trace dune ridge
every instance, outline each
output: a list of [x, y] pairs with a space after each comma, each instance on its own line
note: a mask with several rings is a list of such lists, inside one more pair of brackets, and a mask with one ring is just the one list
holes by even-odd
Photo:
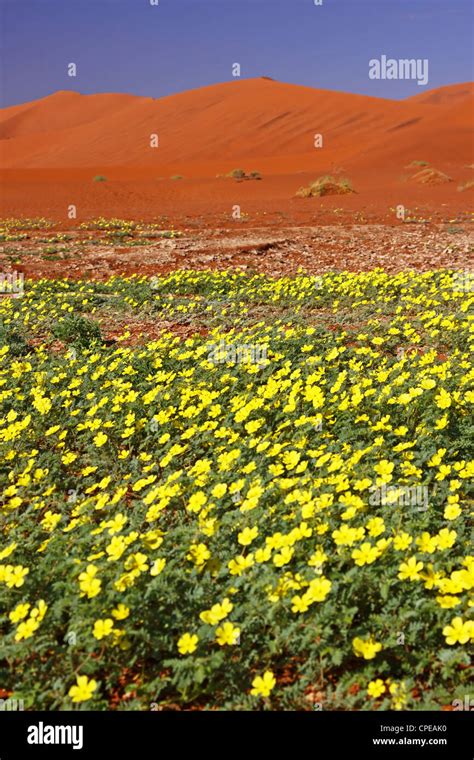
[[[59, 91], [45, 98], [0, 110], [0, 164], [2, 168], [47, 169], [98, 167], [138, 167], [154, 169], [171, 166], [186, 176], [215, 176], [216, 171], [245, 164], [244, 169], [261, 169], [260, 162], [268, 174], [286, 174], [307, 171], [338, 164], [359, 169], [401, 167], [411, 160], [422, 159], [441, 166], [454, 160], [468, 165], [473, 159], [472, 121], [474, 110], [474, 84], [466, 83], [439, 88], [401, 101], [377, 98], [283, 83], [264, 77], [213, 85], [157, 99], [116, 93], [84, 95], [71, 91]], [[314, 147], [316, 134], [322, 135], [323, 149]], [[158, 134], [159, 148], [150, 147], [150, 138]]]

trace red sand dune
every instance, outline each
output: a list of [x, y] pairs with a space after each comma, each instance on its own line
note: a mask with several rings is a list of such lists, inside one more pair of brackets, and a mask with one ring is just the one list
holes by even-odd
[[434, 105], [453, 105], [462, 101], [472, 101], [474, 94], [474, 83], [468, 82], [443, 87], [421, 93], [406, 100], [406, 102], [412, 103]]
[[[427, 161], [456, 180], [449, 187], [430, 190], [436, 202], [466, 203], [456, 191], [458, 183], [472, 178], [473, 150], [472, 127], [474, 104], [473, 83], [448, 86], [399, 101], [316, 89], [260, 78], [228, 82], [157, 99], [121, 94], [82, 95], [64, 90], [39, 100], [0, 110], [0, 165], [7, 190], [1, 209], [6, 214], [24, 208], [53, 213], [74, 194], [89, 211], [145, 210], [156, 202], [163, 206], [183, 208], [189, 200], [188, 213], [193, 214], [211, 204], [238, 202], [241, 197], [263, 208], [265, 199], [278, 201], [293, 198], [297, 188], [323, 173], [347, 174], [365, 201], [399, 202], [400, 194], [413, 192], [406, 181], [406, 166], [413, 160]], [[265, 181], [239, 184], [216, 179], [216, 174], [224, 174], [237, 167], [262, 172]], [[108, 183], [92, 183], [92, 177], [99, 173], [107, 175]], [[315, 133], [323, 135], [323, 148], [314, 148]], [[150, 135], [159, 135], [159, 148], [150, 147]], [[170, 176], [180, 174], [186, 178], [184, 182], [169, 182]], [[356, 207], [360, 201], [353, 196], [343, 202]], [[41, 184], [47, 184], [47, 199], [41, 196]]]
[[[42, 168], [113, 166], [186, 167], [189, 175], [197, 176], [201, 171], [213, 177], [213, 167], [256, 161], [269, 159], [274, 173], [303, 171], [333, 162], [364, 161], [370, 166], [388, 163], [403, 167], [409, 159], [419, 158], [438, 163], [455, 156], [465, 163], [472, 163], [472, 141], [471, 134], [474, 94], [471, 84], [443, 88], [403, 101], [396, 101], [285, 84], [262, 78], [219, 84], [158, 99], [113, 94], [83, 95], [72, 92], [59, 92], [40, 100], [0, 111], [0, 132], [3, 167]], [[323, 134], [323, 149], [314, 148], [315, 133]], [[159, 148], [150, 148], [150, 134], [159, 134]]]

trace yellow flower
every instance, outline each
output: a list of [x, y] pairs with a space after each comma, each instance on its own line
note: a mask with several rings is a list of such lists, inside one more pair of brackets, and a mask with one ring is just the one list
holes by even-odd
[[413, 556], [406, 561], [408, 562], [402, 562], [399, 567], [398, 579], [403, 580], [407, 579], [411, 581], [417, 580], [421, 578], [420, 572], [424, 566], [422, 562], [416, 560], [416, 556]]
[[447, 408], [451, 406], [451, 396], [446, 390], [442, 388], [439, 393], [434, 399], [436, 404], [439, 408], [443, 409]]
[[276, 567], [281, 567], [290, 562], [292, 557], [294, 553], [294, 549], [288, 546], [284, 546], [279, 553], [275, 554], [273, 559], [273, 563], [274, 563]]
[[437, 604], [438, 603], [442, 609], [450, 609], [454, 607], [459, 605], [461, 601], [459, 597], [451, 595], [446, 595], [442, 596], [440, 595], [436, 597]]
[[312, 567], [319, 567], [326, 562], [328, 558], [325, 552], [321, 549], [317, 549], [310, 557], [308, 561], [308, 565]]
[[220, 498], [226, 494], [227, 490], [227, 485], [223, 483], [219, 483], [213, 488], [211, 493], [214, 498]]
[[253, 554], [252, 553], [245, 557], [242, 555], [237, 556], [236, 558], [229, 561], [228, 565], [231, 575], [238, 575], [240, 576], [243, 572], [254, 564]]
[[45, 615], [48, 607], [42, 598], [37, 604], [37, 606], [32, 609], [30, 615], [31, 618], [35, 619], [38, 623], [42, 621]]
[[226, 617], [233, 610], [233, 605], [227, 597], [223, 599], [222, 603], [215, 603], [210, 610], [206, 610], [200, 613], [200, 619], [207, 624], [214, 625], [218, 623]]
[[187, 505], [187, 510], [191, 512], [199, 512], [204, 505], [206, 504], [207, 500], [206, 494], [202, 491], [199, 491], [191, 495]]
[[353, 550], [351, 556], [355, 561], [355, 565], [361, 566], [372, 563], [376, 560], [379, 555], [379, 551], [368, 542], [364, 542], [360, 548]]
[[253, 680], [252, 685], [253, 687], [250, 692], [253, 696], [257, 696], [268, 697], [270, 693], [276, 684], [276, 680], [274, 676], [272, 671], [266, 671], [262, 676], [258, 676]]
[[425, 531], [416, 539], [416, 543], [419, 548], [420, 552], [431, 553], [435, 553], [437, 546], [437, 542], [435, 538]]
[[126, 523], [127, 519], [121, 512], [116, 515], [107, 523], [109, 535], [113, 535], [116, 533], [120, 532]]
[[61, 519], [61, 513], [53, 513], [52, 511], [48, 510], [45, 514], [44, 518], [41, 520], [41, 524], [46, 531], [52, 532], [58, 523]]
[[250, 544], [257, 537], [258, 533], [258, 529], [256, 526], [252, 528], [247, 527], [242, 531], [238, 534], [238, 541], [241, 545], [246, 546]]
[[9, 588], [19, 588], [24, 584], [26, 575], [29, 573], [29, 569], [24, 567], [21, 565], [14, 566], [8, 565], [5, 569], [4, 577], [4, 581]]
[[468, 642], [474, 631], [474, 621], [468, 621], [464, 622], [460, 616], [451, 619], [451, 624], [444, 627], [443, 630], [443, 634], [445, 637], [448, 645], [463, 644]]
[[211, 556], [211, 554], [206, 545], [202, 543], [198, 544], [191, 544], [189, 552], [187, 555], [187, 559], [194, 562], [198, 567], [204, 565]]
[[127, 548], [127, 544], [124, 537], [120, 536], [113, 536], [113, 537], [109, 544], [105, 548], [106, 552], [109, 556], [108, 557], [108, 561], [117, 561], [121, 556]]
[[381, 679], [376, 679], [376, 680], [369, 682], [367, 690], [368, 695], [375, 699], [376, 699], [384, 693], [386, 689], [385, 682]]
[[137, 571], [138, 573], [145, 572], [148, 568], [147, 556], [141, 552], [137, 552], [128, 557], [125, 563], [125, 568], [128, 570]]
[[14, 542], [8, 546], [0, 552], [0, 561], [6, 558], [11, 555], [16, 548], [17, 548], [18, 544]]
[[9, 614], [9, 618], [12, 623], [16, 623], [26, 617], [30, 608], [30, 603], [19, 603]]
[[371, 519], [367, 523], [367, 528], [368, 532], [371, 537], [375, 537], [379, 535], [384, 532], [385, 528], [384, 520], [380, 517], [376, 517]]
[[178, 649], [181, 655], [189, 654], [195, 651], [197, 647], [198, 640], [198, 636], [194, 634], [184, 633], [178, 641]]
[[79, 583], [81, 592], [81, 596], [87, 596], [88, 598], [92, 598], [98, 595], [101, 589], [101, 581], [96, 577], [97, 569], [94, 565], [90, 564], [84, 572], [79, 575]]
[[156, 576], [160, 574], [164, 568], [166, 564], [166, 559], [162, 558], [160, 558], [155, 560], [151, 568], [150, 573], [152, 576]]
[[263, 547], [265, 548], [260, 548], [256, 550], [255, 555], [255, 561], [258, 563], [263, 563], [268, 561], [271, 557], [272, 549], [268, 546]]
[[117, 607], [113, 609], [111, 613], [113, 617], [117, 620], [122, 620], [128, 617], [130, 613], [130, 609], [124, 604], [120, 603]]
[[452, 530], [451, 531], [447, 528], [442, 528], [439, 532], [435, 538], [436, 538], [437, 545], [440, 550], [451, 548], [455, 543], [457, 535], [456, 531]]
[[382, 644], [375, 641], [371, 636], [367, 639], [362, 639], [357, 637], [353, 639], [353, 648], [357, 656], [362, 657], [365, 659], [372, 659], [376, 656], [377, 652], [382, 651]]
[[302, 613], [308, 610], [312, 600], [305, 594], [304, 596], [295, 595], [292, 599], [292, 612], [297, 613]]
[[401, 532], [396, 534], [393, 541], [394, 548], [398, 551], [402, 551], [408, 548], [411, 544], [413, 540], [409, 534], [405, 532]]
[[33, 406], [43, 415], [47, 414], [51, 410], [52, 404], [51, 400], [48, 398], [40, 395], [36, 395], [33, 402]]
[[68, 452], [61, 457], [61, 461], [66, 465], [71, 463], [76, 460], [78, 455], [72, 452]]
[[336, 545], [351, 545], [362, 538], [364, 534], [365, 530], [363, 527], [359, 528], [351, 528], [345, 524], [339, 529], [333, 530], [332, 536]]
[[448, 520], [454, 520], [462, 514], [462, 511], [458, 504], [448, 504], [444, 511], [444, 518]]
[[405, 682], [401, 681], [400, 683], [393, 682], [389, 683], [389, 691], [392, 696], [392, 707], [396, 710], [401, 710], [406, 705], [407, 701], [406, 689]]
[[17, 642], [28, 638], [32, 636], [34, 632], [39, 628], [39, 622], [35, 619], [30, 617], [25, 622], [21, 622], [18, 627], [14, 638]]
[[113, 629], [114, 624], [112, 618], [108, 618], [103, 620], [101, 619], [95, 621], [93, 629], [93, 635], [96, 639], [100, 640], [105, 637], [111, 634]]
[[384, 458], [374, 466], [375, 472], [380, 476], [377, 479], [377, 484], [379, 485], [390, 482], [392, 479], [392, 473], [394, 468], [394, 464], [385, 459]]
[[93, 693], [97, 688], [97, 682], [93, 679], [89, 680], [87, 676], [83, 675], [78, 675], [76, 679], [76, 684], [71, 687], [68, 693], [73, 702], [78, 703], [86, 701], [91, 698]]
[[104, 445], [108, 439], [108, 437], [105, 433], [101, 432], [100, 432], [95, 436], [94, 436], [93, 440], [96, 447], [100, 447]]
[[227, 645], [234, 645], [239, 643], [240, 635], [240, 628], [236, 627], [230, 622], [226, 622], [221, 626], [216, 629], [216, 640], [218, 644], [222, 646]]
[[305, 595], [306, 596], [311, 599], [312, 602], [321, 602], [326, 598], [330, 591], [332, 585], [331, 581], [323, 577], [319, 577], [314, 579], [310, 582], [308, 590]]

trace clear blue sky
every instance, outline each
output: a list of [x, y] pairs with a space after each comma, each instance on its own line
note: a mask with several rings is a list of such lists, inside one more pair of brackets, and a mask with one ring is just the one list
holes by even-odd
[[[441, 85], [473, 80], [473, 0], [325, 0], [319, 8], [310, 0], [160, 0], [156, 8], [147, 0], [0, 0], [1, 16], [1, 106], [6, 106], [42, 97], [58, 90], [71, 89], [82, 93], [123, 92], [156, 97], [231, 79], [231, 65], [240, 62], [243, 78], [266, 75], [285, 82], [400, 99]], [[368, 60], [383, 55], [394, 58], [429, 58], [429, 82], [426, 88], [405, 80], [384, 81], [368, 79]], [[67, 77], [67, 63], [77, 63], [78, 77]]]

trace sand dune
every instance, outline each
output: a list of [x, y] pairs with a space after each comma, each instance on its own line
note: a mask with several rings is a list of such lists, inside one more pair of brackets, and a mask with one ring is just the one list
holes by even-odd
[[[0, 138], [1, 166], [12, 168], [149, 167], [158, 170], [170, 167], [187, 176], [209, 176], [244, 164], [246, 169], [263, 169], [268, 173], [280, 174], [322, 170], [339, 164], [369, 169], [402, 167], [412, 159], [432, 161], [442, 168], [444, 162], [472, 163], [472, 141], [471, 132], [474, 91], [471, 83], [442, 88], [402, 101], [396, 101], [280, 83], [267, 78], [259, 78], [214, 85], [158, 99], [122, 94], [81, 95], [74, 92], [62, 91], [42, 99], [0, 111]], [[314, 134], [323, 135], [323, 149], [314, 147]], [[150, 147], [151, 134], [159, 134], [159, 148]]]
[[[213, 228], [228, 223], [236, 202], [255, 221], [271, 219], [273, 225], [281, 223], [281, 214], [294, 223], [314, 224], [315, 218], [333, 221], [331, 207], [343, 206], [348, 212], [386, 221], [394, 217], [390, 209], [402, 204], [410, 208], [423, 207], [428, 218], [432, 212], [450, 217], [466, 211], [467, 193], [456, 192], [459, 185], [472, 179], [473, 150], [472, 123], [474, 97], [472, 84], [453, 85], [400, 101], [316, 89], [259, 78], [214, 85], [158, 99], [122, 94], [83, 95], [66, 91], [0, 111], [0, 216], [45, 216], [66, 221], [69, 204], [77, 205], [78, 220], [102, 215], [150, 219], [163, 214], [185, 226], [191, 218]], [[342, 196], [318, 198], [296, 198], [297, 191], [322, 175], [348, 176], [357, 192]], [[428, 162], [434, 171], [448, 175], [454, 181], [432, 185], [412, 180], [420, 161]], [[263, 173], [263, 182], [239, 182], [216, 178], [236, 168]], [[150, 135], [159, 134], [159, 148], [150, 147]], [[314, 147], [315, 134], [322, 134], [323, 148]], [[106, 175], [107, 182], [92, 182], [96, 174]], [[175, 175], [183, 175], [184, 181], [170, 180]]]
[[425, 92], [421, 93], [406, 100], [405, 102], [415, 104], [442, 105], [452, 105], [461, 102], [470, 100], [472, 105], [472, 99], [474, 95], [474, 83], [468, 82], [453, 85], [449, 85]]

